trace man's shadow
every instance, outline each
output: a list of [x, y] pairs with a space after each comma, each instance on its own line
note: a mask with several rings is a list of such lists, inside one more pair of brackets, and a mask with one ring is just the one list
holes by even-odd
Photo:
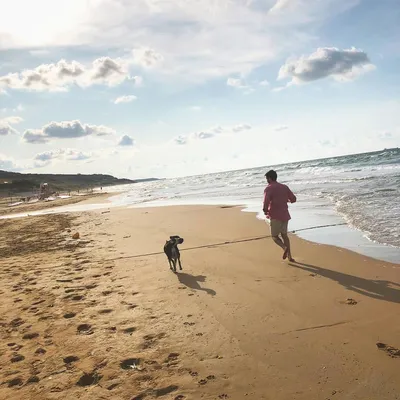
[[347, 274], [313, 265], [295, 262], [288, 264], [292, 266], [306, 271], [335, 281], [347, 289], [362, 295], [377, 299], [395, 303], [400, 303], [400, 284], [395, 282], [380, 280], [371, 280]]
[[177, 271], [177, 276], [180, 283], [191, 289], [195, 290], [204, 291], [208, 294], [213, 296], [217, 294], [214, 290], [206, 288], [200, 286], [200, 283], [204, 283], [206, 280], [206, 276], [203, 275], [195, 276], [186, 273], [178, 272]]

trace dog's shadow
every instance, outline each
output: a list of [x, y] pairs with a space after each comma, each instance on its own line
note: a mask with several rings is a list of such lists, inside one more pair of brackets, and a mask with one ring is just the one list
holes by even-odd
[[214, 290], [207, 288], [201, 287], [200, 283], [204, 283], [206, 280], [206, 276], [202, 275], [194, 276], [186, 273], [178, 272], [177, 271], [177, 276], [180, 283], [191, 289], [200, 291], [204, 291], [208, 294], [214, 296], [217, 294]]

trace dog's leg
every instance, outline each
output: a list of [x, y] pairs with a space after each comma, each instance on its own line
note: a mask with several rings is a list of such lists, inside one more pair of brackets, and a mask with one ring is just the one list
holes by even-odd
[[180, 258], [179, 256], [178, 261], [180, 270], [182, 270], [182, 267]]
[[172, 265], [172, 263], [170, 259], [168, 259], [170, 269], [173, 270]]
[[173, 265], [174, 271], [176, 274], [176, 259], [173, 259]]

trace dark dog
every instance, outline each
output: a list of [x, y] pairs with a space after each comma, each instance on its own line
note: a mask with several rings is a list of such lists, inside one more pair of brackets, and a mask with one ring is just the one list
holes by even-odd
[[166, 241], [165, 245], [164, 246], [164, 251], [168, 259], [169, 265], [170, 265], [170, 269], [176, 272], [176, 263], [178, 262], [180, 270], [182, 270], [182, 267], [180, 259], [180, 252], [178, 248], [178, 245], [183, 243], [184, 239], [178, 236], [170, 236], [170, 240]]

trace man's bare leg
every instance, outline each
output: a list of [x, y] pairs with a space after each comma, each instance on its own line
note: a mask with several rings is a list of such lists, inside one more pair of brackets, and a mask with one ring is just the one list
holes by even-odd
[[291, 251], [290, 240], [288, 234], [282, 234], [283, 241], [285, 252], [289, 260], [289, 261], [293, 262], [296, 261], [292, 258]]
[[280, 238], [279, 236], [273, 236], [272, 238], [275, 243], [284, 250], [286, 250], [286, 247], [284, 243]]

